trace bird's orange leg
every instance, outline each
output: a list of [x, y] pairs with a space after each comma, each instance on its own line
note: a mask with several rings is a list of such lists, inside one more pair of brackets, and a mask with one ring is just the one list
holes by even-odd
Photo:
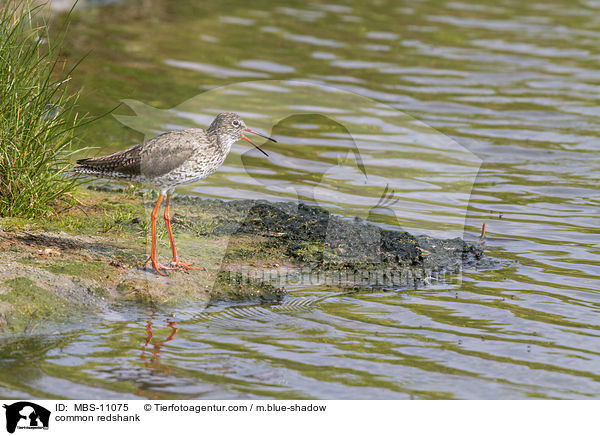
[[156, 227], [156, 222], [159, 208], [163, 198], [162, 193], [158, 198], [157, 202], [153, 210], [151, 215], [152, 233], [152, 239], [151, 254], [150, 259], [154, 268], [159, 275], [166, 276], [160, 269], [177, 269], [175, 268], [170, 268], [160, 264], [157, 258]]
[[170, 201], [171, 195], [167, 195], [166, 204], [164, 214], [164, 218], [172, 250], [173, 257], [171, 263], [173, 265], [184, 270], [192, 269], [197, 270], [204, 270], [204, 268], [198, 267], [193, 267], [191, 263], [183, 263], [179, 260], [176, 248], [171, 226], [170, 209]]

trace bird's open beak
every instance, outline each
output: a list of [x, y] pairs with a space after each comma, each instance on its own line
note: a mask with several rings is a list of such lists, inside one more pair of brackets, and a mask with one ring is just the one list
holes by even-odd
[[[245, 127], [243, 130], [248, 132], [262, 137], [274, 142], [278, 142], [276, 140], [263, 134], [248, 128], [249, 127]], [[257, 145], [247, 137], [243, 134], [242, 133], [242, 138], [247, 141], [249, 142], [266, 156], [268, 157], [268, 154], [264, 151]]]

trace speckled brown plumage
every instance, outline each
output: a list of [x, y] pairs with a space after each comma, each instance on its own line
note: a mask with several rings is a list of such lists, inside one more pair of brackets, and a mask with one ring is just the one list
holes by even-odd
[[[178, 186], [196, 182], [208, 176], [222, 164], [230, 150], [233, 143], [242, 138], [242, 131], [245, 125], [238, 115], [231, 113], [222, 113], [216, 118], [208, 129], [188, 129], [168, 132], [125, 150], [101, 157], [77, 160], [76, 172], [93, 176], [113, 178], [149, 184], [166, 191]], [[235, 121], [240, 123], [236, 129], [231, 123]]]
[[156, 255], [156, 221], [158, 209], [162, 201], [163, 196], [167, 194], [167, 200], [164, 217], [174, 258], [171, 263], [175, 265], [175, 269], [194, 269], [190, 265], [179, 262], [171, 229], [169, 212], [170, 198], [175, 187], [194, 183], [207, 177], [222, 165], [233, 144], [240, 139], [245, 139], [266, 155], [266, 153], [244, 135], [244, 131], [262, 136], [273, 141], [273, 139], [247, 128], [240, 116], [231, 112], [225, 112], [218, 115], [206, 130], [195, 128], [168, 132], [125, 150], [101, 157], [80, 159], [74, 169], [76, 173], [104, 178], [110, 178], [143, 183], [159, 188], [160, 195], [152, 214], [152, 252], [150, 259], [155, 270], [162, 275], [161, 269], [173, 269], [159, 264]]

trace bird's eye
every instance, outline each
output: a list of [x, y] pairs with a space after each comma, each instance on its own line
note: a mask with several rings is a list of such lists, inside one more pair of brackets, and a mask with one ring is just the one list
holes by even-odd
[[232, 124], [235, 127], [239, 127], [240, 125], [240, 121], [238, 120], [234, 120], [233, 119]]

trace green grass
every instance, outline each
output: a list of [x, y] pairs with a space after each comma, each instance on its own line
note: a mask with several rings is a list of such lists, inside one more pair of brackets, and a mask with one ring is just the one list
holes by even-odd
[[[58, 214], [43, 215], [27, 218], [19, 216], [0, 216], [0, 232], [36, 231], [59, 232], [63, 231], [83, 235], [121, 235], [130, 240], [144, 241], [151, 236], [150, 208], [144, 208], [141, 196], [128, 190], [123, 193], [106, 193], [89, 190], [81, 186], [76, 186], [72, 193], [78, 204]], [[205, 230], [210, 225], [201, 226], [181, 224], [173, 224], [174, 231], [186, 230], [196, 234], [201, 230]], [[157, 228], [157, 239], [161, 241], [168, 241], [166, 229], [160, 217]]]
[[70, 194], [78, 183], [70, 173], [69, 149], [74, 138], [73, 130], [84, 123], [75, 111], [78, 95], [67, 88], [72, 69], [67, 71], [58, 56], [64, 29], [51, 36], [48, 27], [44, 22], [41, 6], [32, 6], [28, 0], [9, 0], [0, 7], [0, 216], [18, 216], [27, 218], [43, 216], [60, 209], [61, 204], [73, 201]]

